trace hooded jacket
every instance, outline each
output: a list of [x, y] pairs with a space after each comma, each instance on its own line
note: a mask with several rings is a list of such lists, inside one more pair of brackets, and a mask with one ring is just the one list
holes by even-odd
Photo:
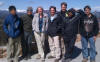
[[86, 15], [85, 14], [80, 22], [80, 34], [85, 37], [88, 38], [94, 36], [96, 36], [97, 35], [99, 31], [99, 27], [98, 22], [96, 16], [95, 17], [92, 13], [91, 16], [92, 17], [89, 17]]
[[74, 14], [76, 13], [72, 10], [69, 11], [74, 15], [71, 17], [67, 17], [65, 18], [62, 32], [62, 35], [68, 37], [73, 38], [74, 35], [75, 37], [78, 32], [78, 27], [80, 19], [83, 15], [83, 11], [80, 10], [77, 14], [77, 15]]
[[48, 24], [47, 34], [52, 37], [55, 36], [59, 35], [58, 34], [58, 31], [57, 26], [58, 28], [58, 23], [57, 14], [55, 14], [53, 20], [51, 20], [51, 17], [49, 17]]

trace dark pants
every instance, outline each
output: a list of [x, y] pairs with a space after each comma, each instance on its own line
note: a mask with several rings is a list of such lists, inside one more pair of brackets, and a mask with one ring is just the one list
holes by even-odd
[[70, 37], [64, 36], [63, 39], [64, 39], [65, 49], [65, 55], [64, 55], [66, 59], [69, 58], [73, 57], [72, 56], [72, 54], [74, 46], [76, 40], [76, 36]]
[[28, 32], [24, 32], [23, 36], [22, 37], [22, 44], [21, 42], [22, 48], [22, 56], [25, 57], [29, 55], [30, 55], [31, 48], [32, 38], [32, 34], [31, 34]]

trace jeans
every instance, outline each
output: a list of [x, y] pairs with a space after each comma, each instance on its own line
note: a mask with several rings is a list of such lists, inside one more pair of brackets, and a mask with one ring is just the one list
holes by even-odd
[[29, 55], [31, 51], [31, 46], [30, 46], [32, 42], [32, 34], [31, 34], [28, 32], [24, 32], [24, 35], [22, 37], [22, 44], [21, 42], [22, 46], [22, 51], [23, 57], [25, 57]]
[[[95, 60], [96, 53], [95, 42], [93, 37], [88, 38], [82, 37], [81, 41], [82, 45], [82, 50], [83, 58], [88, 59], [89, 54], [90, 56], [90, 60]], [[90, 52], [88, 49], [88, 41], [90, 45]]]

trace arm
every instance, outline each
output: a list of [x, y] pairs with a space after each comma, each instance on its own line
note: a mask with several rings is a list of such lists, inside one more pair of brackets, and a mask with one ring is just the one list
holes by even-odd
[[79, 20], [83, 15], [84, 17], [84, 12], [82, 10], [78, 10], [77, 13], [77, 15], [73, 17], [70, 21], [72, 21], [73, 24], [74, 22]]
[[36, 20], [35, 21], [36, 16], [34, 15], [32, 22], [32, 30], [34, 31], [35, 30], [35, 26]]
[[15, 33], [15, 37], [16, 36], [20, 33], [21, 33], [21, 19], [18, 18], [17, 22], [16, 23], [17, 27], [15, 28], [18, 29]]
[[46, 32], [48, 28], [48, 21], [49, 19], [47, 14], [47, 19], [45, 24], [46, 28]]
[[9, 36], [8, 25], [8, 19], [7, 17], [4, 21], [3, 28], [4, 32]]
[[94, 36], [98, 36], [97, 35], [99, 32], [99, 26], [96, 16], [94, 18]]

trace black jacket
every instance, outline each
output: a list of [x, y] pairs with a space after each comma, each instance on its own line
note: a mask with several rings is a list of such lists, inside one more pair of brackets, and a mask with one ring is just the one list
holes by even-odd
[[80, 34], [85, 37], [88, 38], [94, 36], [96, 36], [98, 34], [99, 30], [98, 22], [96, 16], [95, 17], [92, 13], [91, 16], [92, 17], [89, 17], [86, 15], [85, 14], [80, 22]]
[[24, 15], [21, 17], [21, 21], [23, 26], [23, 29], [24, 31], [32, 33], [32, 23], [33, 15], [26, 15], [28, 14]]
[[61, 11], [57, 13], [58, 15], [58, 25], [57, 30], [58, 28], [58, 34], [61, 35], [62, 35], [62, 33], [64, 22], [65, 18], [68, 17], [67, 11], [63, 12], [64, 11]]
[[55, 36], [59, 35], [58, 34], [58, 28], [57, 30], [58, 24], [59, 23], [58, 20], [57, 16], [53, 19], [52, 23], [49, 17], [48, 24], [47, 34], [52, 37]]
[[75, 13], [76, 12], [71, 12], [74, 13], [74, 15], [71, 17], [66, 17], [64, 21], [62, 33], [63, 36], [73, 38], [74, 35], [75, 37], [77, 33], [78, 35], [78, 27], [80, 23], [79, 23], [81, 18], [84, 14], [85, 13], [81, 10], [79, 10], [79, 13], [78, 11], [76, 16]]

